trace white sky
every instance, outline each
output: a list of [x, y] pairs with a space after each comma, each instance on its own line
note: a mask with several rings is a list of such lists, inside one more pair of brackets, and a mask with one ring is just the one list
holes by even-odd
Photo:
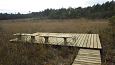
[[3, 12], [13, 13], [17, 12], [24, 13], [28, 13], [29, 11], [34, 12], [36, 12], [41, 11], [45, 9], [50, 8], [58, 9], [63, 7], [64, 8], [73, 7], [77, 8], [78, 7], [84, 7], [91, 6], [98, 3], [101, 4], [106, 2], [107, 1], [113, 1], [111, 0], [0, 0], [0, 12], [1, 12], [5, 13]]

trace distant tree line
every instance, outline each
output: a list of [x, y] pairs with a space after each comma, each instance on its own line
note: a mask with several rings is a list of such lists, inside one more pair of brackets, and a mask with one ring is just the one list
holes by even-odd
[[43, 11], [38, 12], [34, 12], [26, 14], [19, 14], [21, 13], [15, 14], [1, 13], [0, 14], [0, 20], [7, 19], [12, 19], [27, 18], [32, 18], [47, 19], [65, 19], [80, 18], [84, 18], [99, 19], [104, 19], [109, 18], [113, 16], [115, 16], [115, 1], [111, 1], [110, 3], [109, 1], [107, 2], [102, 4], [98, 4], [84, 8], [80, 7], [76, 8], [73, 8], [69, 7], [68, 9], [64, 8], [58, 9], [46, 9]]
[[29, 14], [19, 14], [21, 13], [16, 14], [12, 14], [4, 13], [0, 13], [0, 20], [5, 20], [12, 19], [16, 19], [29, 18], [30, 17]]

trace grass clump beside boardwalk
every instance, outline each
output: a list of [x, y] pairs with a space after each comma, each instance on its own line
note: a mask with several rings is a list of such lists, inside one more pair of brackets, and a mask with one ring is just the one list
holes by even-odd
[[[14, 65], [19, 64], [23, 65], [28, 64], [33, 65], [37, 65], [38, 63], [42, 65], [60, 65], [61, 63], [65, 65], [68, 65], [73, 62], [72, 61], [75, 55], [73, 54], [77, 52], [77, 50], [76, 48], [62, 47], [58, 47], [60, 48], [53, 46], [45, 46], [37, 44], [19, 43], [9, 43], [9, 40], [15, 38], [11, 35], [14, 33], [21, 32], [29, 33], [40, 32], [61, 32], [86, 33], [98, 33], [100, 36], [101, 41], [102, 45], [103, 48], [101, 52], [102, 56], [102, 65], [113, 65], [115, 64], [114, 59], [115, 61], [115, 55], [114, 51], [115, 51], [114, 45], [115, 47], [115, 42], [113, 38], [113, 28], [112, 30], [110, 25], [109, 27], [109, 21], [105, 20], [97, 20], [79, 19], [68, 19], [55, 20], [57, 19], [51, 20], [32, 20], [21, 19], [17, 20], [1, 20], [0, 22], [2, 26], [0, 26], [2, 29], [2, 33], [0, 33], [0, 64], [5, 65]], [[9, 33], [6, 33], [7, 32]]]

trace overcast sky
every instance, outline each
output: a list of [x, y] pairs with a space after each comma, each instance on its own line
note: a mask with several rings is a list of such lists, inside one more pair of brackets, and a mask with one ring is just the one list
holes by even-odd
[[17, 12], [24, 13], [28, 13], [29, 11], [34, 12], [42, 11], [43, 10], [49, 8], [58, 9], [64, 7], [62, 8], [74, 7], [75, 8], [80, 7], [84, 7], [91, 6], [98, 3], [101, 4], [106, 2], [107, 1], [113, 1], [111, 0], [0, 0], [0, 13], [3, 12], [13, 13]]

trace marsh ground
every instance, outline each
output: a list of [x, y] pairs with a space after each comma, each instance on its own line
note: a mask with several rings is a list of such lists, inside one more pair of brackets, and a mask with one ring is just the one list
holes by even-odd
[[[33, 65], [37, 65], [41, 63], [41, 65], [62, 65], [67, 65], [71, 64], [73, 59], [75, 55], [76, 53], [77, 55], [78, 48], [63, 47], [57, 46], [53, 46], [47, 45], [47, 46], [35, 44], [21, 43], [11, 43], [7, 40], [9, 40], [15, 37], [12, 36], [13, 33], [21, 32], [26, 33], [43, 32], [61, 32], [82, 33], [98, 33], [100, 36], [101, 42], [103, 49], [101, 50], [102, 60], [102, 65], [114, 65], [115, 63], [115, 55], [114, 50], [115, 52], [114, 44], [115, 46], [114, 39], [112, 39], [112, 34], [111, 36], [112, 30], [108, 28], [110, 28], [108, 20], [97, 20], [79, 19], [63, 19], [57, 20], [55, 19], [51, 20], [47, 20], [29, 19], [20, 19], [18, 20], [1, 20], [0, 23], [0, 58], [0, 64], [5, 65], [9, 64], [10, 65], [23, 65], [28, 64]], [[65, 61], [68, 61], [68, 63], [65, 63]], [[67, 57], [64, 56], [68, 55], [67, 56]], [[44, 62], [45, 60], [45, 64]], [[60, 64], [57, 64], [58, 63]]]

